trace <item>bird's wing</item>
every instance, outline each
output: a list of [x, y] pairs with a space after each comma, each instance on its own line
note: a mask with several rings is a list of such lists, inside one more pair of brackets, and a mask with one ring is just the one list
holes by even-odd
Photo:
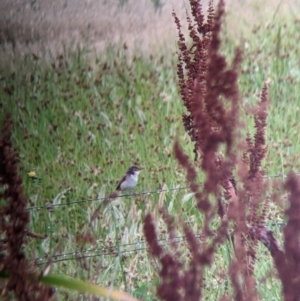
[[121, 187], [120, 187], [122, 183], [126, 178], [126, 175], [122, 176], [124, 177], [119, 181], [117, 188], [116, 186], [116, 190], [121, 190]]

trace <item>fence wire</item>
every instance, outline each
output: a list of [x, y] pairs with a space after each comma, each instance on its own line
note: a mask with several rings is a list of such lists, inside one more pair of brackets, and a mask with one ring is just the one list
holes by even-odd
[[[88, 250], [79, 250], [71, 252], [63, 253], [59, 254], [55, 254], [49, 257], [40, 257], [29, 259], [34, 262], [38, 265], [43, 265], [51, 263], [57, 263], [65, 261], [74, 260], [86, 259], [90, 258], [108, 256], [117, 256], [129, 254], [136, 253], [147, 250], [146, 241], [139, 241], [133, 243], [125, 244], [114, 246], [109, 245], [104, 247], [87, 249]], [[63, 206], [67, 206], [86, 202], [99, 201], [107, 200], [107, 196], [102, 198], [92, 199], [88, 199], [76, 201], [54, 204], [42, 206], [38, 206], [28, 207], [27, 210], [51, 209], [56, 207]], [[157, 194], [162, 192], [166, 192], [189, 189], [189, 186], [182, 187], [177, 187], [166, 189], [161, 189], [157, 190], [140, 192], [136, 193], [118, 195], [117, 198], [128, 197], [134, 197], [142, 195], [146, 195]], [[171, 240], [167, 238], [162, 239], [158, 240], [161, 244], [162, 247], [167, 246], [172, 243], [178, 244], [186, 241], [186, 236], [178, 236]], [[264, 176], [264, 178], [268, 180], [278, 178], [284, 179], [288, 176], [285, 174], [277, 174], [279, 175]], [[281, 226], [285, 225], [285, 223], [272, 223], [271, 225]], [[196, 237], [201, 239], [201, 235], [197, 233]], [[293, 173], [297, 176], [300, 176], [300, 173]]]
[[[74, 260], [87, 259], [96, 257], [115, 256], [122, 256], [128, 254], [132, 254], [137, 253], [143, 251], [148, 251], [147, 242], [144, 240], [126, 244], [114, 245], [109, 245], [104, 247], [96, 248], [92, 248], [84, 250], [78, 250], [70, 252], [55, 254], [51, 256], [47, 257], [38, 257], [30, 259], [30, 261], [34, 261], [37, 265], [43, 265], [51, 263], [57, 263], [65, 261]], [[178, 236], [171, 239], [167, 238], [163, 238], [158, 240], [160, 246], [165, 247], [171, 244], [177, 244], [185, 242], [187, 240], [186, 236]], [[273, 222], [268, 224], [268, 228], [273, 226], [280, 227], [286, 225], [286, 223], [280, 222]], [[202, 234], [196, 234], [195, 237], [201, 240]]]
[[[102, 198], [97, 198], [93, 199], [87, 198], [82, 200], [74, 201], [67, 202], [54, 204], [50, 203], [45, 205], [28, 207], [26, 209], [29, 211], [44, 209], [48, 209], [49, 211], [53, 211], [56, 207], [65, 206], [67, 206], [89, 202], [95, 202], [95, 201], [99, 202], [103, 201], [107, 199], [107, 197], [100, 197]], [[135, 193], [118, 195], [116, 198], [133, 197], [141, 196], [143, 195], [147, 195], [158, 194], [164, 192], [168, 192], [180, 190], [184, 190], [189, 189], [189, 186], [186, 186], [182, 187], [177, 187], [165, 189], [161, 189], [150, 191], [146, 191]], [[287, 177], [287, 175], [285, 174], [279, 174], [277, 175], [265, 176], [262, 178], [269, 180], [277, 178], [281, 178], [283, 179]], [[300, 172], [298, 173], [293, 173], [297, 176], [300, 176]]]
[[[128, 254], [136, 253], [148, 250], [148, 248], [146, 245], [146, 241], [142, 240], [140, 241], [126, 244], [116, 245], [112, 245], [105, 247], [96, 248], [92, 248], [85, 250], [79, 250], [71, 252], [63, 253], [59, 254], [55, 254], [48, 258], [37, 257], [29, 260], [34, 261], [38, 265], [42, 265], [50, 263], [56, 263], [64, 261], [73, 260], [85, 259], [89, 258], [107, 256], [118, 256]], [[159, 239], [158, 241], [160, 246], [163, 247], [167, 246], [171, 244], [178, 244], [186, 241], [186, 236], [178, 236], [171, 240], [168, 238]], [[197, 233], [196, 238], [201, 239], [201, 235]]]

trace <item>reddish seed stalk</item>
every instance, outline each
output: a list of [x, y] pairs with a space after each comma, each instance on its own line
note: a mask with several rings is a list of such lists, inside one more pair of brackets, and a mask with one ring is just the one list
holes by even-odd
[[[299, 292], [290, 282], [294, 281], [299, 268], [294, 259], [293, 266], [285, 262], [289, 257], [297, 259], [299, 247], [296, 243], [288, 243], [298, 236], [300, 212], [297, 218], [292, 215], [292, 209], [287, 211], [290, 222], [285, 230], [285, 243], [286, 253], [282, 252], [274, 235], [264, 226], [268, 205], [271, 200], [265, 194], [267, 188], [263, 180], [264, 172], [261, 167], [266, 152], [265, 129], [267, 125], [268, 85], [264, 84], [258, 106], [254, 116], [256, 132], [253, 139], [249, 136], [244, 144], [240, 142], [241, 136], [236, 130], [241, 127], [239, 106], [241, 101], [238, 85], [238, 71], [242, 58], [241, 51], [237, 48], [232, 65], [230, 67], [224, 56], [220, 55], [220, 33], [224, 8], [224, 2], [220, 0], [216, 14], [210, 3], [206, 20], [199, 1], [190, 0], [191, 17], [187, 14], [188, 31], [193, 45], [189, 48], [181, 29], [181, 24], [174, 11], [173, 15], [178, 32], [178, 82], [183, 103], [186, 109], [182, 116], [184, 127], [194, 145], [195, 160], [200, 161], [200, 167], [205, 174], [204, 188], [200, 187], [196, 180], [198, 171], [187, 155], [182, 151], [178, 142], [174, 143], [174, 152], [179, 163], [186, 171], [186, 178], [197, 201], [197, 206], [204, 216], [204, 222], [202, 226], [202, 242], [198, 241], [190, 228], [182, 225], [191, 255], [188, 266], [182, 263], [181, 252], [178, 248], [174, 254], [161, 249], [158, 245], [154, 224], [150, 214], [146, 217], [144, 230], [152, 255], [160, 260], [161, 266], [160, 274], [161, 280], [157, 294], [162, 300], [200, 300], [203, 293], [204, 277], [204, 270], [212, 264], [219, 245], [224, 243], [229, 239], [233, 240], [234, 253], [228, 269], [228, 275], [234, 291], [233, 300], [259, 300], [254, 277], [254, 264], [256, 260], [256, 250], [259, 242], [265, 244], [273, 258], [283, 285], [283, 294], [287, 300], [297, 300], [289, 298]], [[299, 209], [294, 196], [298, 194], [298, 186], [294, 178], [288, 180], [286, 187], [291, 191], [291, 208]], [[211, 222], [218, 213], [221, 219], [218, 231], [212, 231]], [[170, 217], [166, 219], [171, 239], [175, 226], [170, 227]], [[235, 170], [241, 184], [237, 185], [233, 175]], [[221, 145], [226, 152], [220, 156], [219, 152]], [[239, 158], [238, 147], [244, 154]], [[227, 296], [223, 296], [220, 300], [228, 300]], [[234, 226], [229, 233], [229, 224]], [[291, 277], [287, 277], [286, 272], [291, 272]]]
[[7, 202], [0, 207], [0, 228], [2, 235], [2, 239], [0, 243], [0, 272], [7, 273], [9, 277], [2, 292], [2, 296], [3, 300], [10, 300], [12, 292], [17, 300], [49, 300], [54, 293], [51, 288], [44, 286], [39, 283], [39, 276], [26, 258], [23, 248], [26, 243], [26, 236], [28, 236], [27, 226], [29, 222], [29, 214], [26, 209], [27, 201], [23, 194], [22, 181], [18, 171], [18, 156], [13, 147], [12, 140], [12, 123], [10, 115], [7, 115], [4, 120], [1, 132], [0, 141], [0, 183], [3, 188], [0, 198]]

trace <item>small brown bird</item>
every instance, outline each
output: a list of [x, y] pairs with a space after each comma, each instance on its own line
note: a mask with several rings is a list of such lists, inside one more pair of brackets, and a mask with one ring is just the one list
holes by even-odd
[[143, 168], [142, 168], [135, 166], [131, 166], [127, 171], [126, 173], [120, 181], [116, 189], [117, 190], [130, 190], [134, 188], [137, 184], [138, 178], [138, 176], [140, 172]]

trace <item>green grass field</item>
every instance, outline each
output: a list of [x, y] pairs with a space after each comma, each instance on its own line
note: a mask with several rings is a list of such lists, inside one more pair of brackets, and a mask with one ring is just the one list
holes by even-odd
[[[202, 216], [196, 208], [193, 196], [185, 189], [123, 197], [114, 200], [100, 209], [100, 218], [89, 224], [93, 213], [103, 198], [113, 192], [119, 179], [130, 165], [136, 164], [145, 168], [141, 173], [135, 193], [186, 186], [185, 173], [179, 166], [173, 154], [173, 145], [177, 136], [186, 153], [193, 159], [193, 146], [181, 123], [181, 115], [184, 109], [178, 90], [176, 70], [177, 57], [174, 51], [166, 53], [160, 52], [153, 56], [118, 45], [98, 54], [84, 47], [72, 51], [67, 49], [60, 55], [56, 55], [46, 60], [28, 54], [13, 67], [1, 71], [0, 86], [1, 121], [5, 111], [11, 112], [14, 122], [13, 140], [20, 156], [20, 170], [30, 211], [30, 231], [48, 236], [44, 239], [29, 239], [25, 249], [28, 258], [35, 259], [42, 266], [52, 256], [51, 272], [88, 280], [100, 285], [126, 291], [144, 300], [156, 300], [155, 289], [159, 280], [155, 261], [149, 257], [143, 235], [143, 218], [147, 212], [153, 213], [162, 243], [168, 248], [166, 229], [158, 209], [162, 206], [177, 219], [189, 224], [196, 233], [200, 233]], [[244, 55], [240, 79], [240, 90], [244, 100], [241, 104], [245, 125], [244, 134], [254, 132], [253, 121], [250, 113], [252, 105], [256, 104], [264, 81], [269, 80], [271, 101], [268, 112], [267, 140], [268, 152], [264, 165], [266, 174], [271, 176], [286, 174], [290, 171], [300, 172], [299, 116], [300, 94], [300, 52], [297, 42], [300, 38], [300, 22], [293, 20], [283, 21], [277, 19], [272, 23], [253, 30], [249, 36], [240, 42]], [[218, 300], [226, 290], [231, 291], [227, 270], [232, 248], [229, 242], [220, 248], [213, 266], [207, 272], [203, 300]], [[262, 300], [281, 300], [281, 287], [274, 271], [269, 251], [260, 245], [255, 270], [258, 290]], [[268, 214], [268, 225], [275, 233], [277, 237], [281, 238], [281, 227], [275, 223], [284, 221], [284, 191], [280, 202], [272, 205]], [[224, 32], [223, 53], [232, 58], [233, 45], [239, 44]], [[184, 255], [188, 256], [183, 235], [179, 229], [178, 240]], [[61, 300], [74, 300], [72, 293], [61, 290], [60, 294]], [[88, 242], [82, 235], [88, 232], [96, 239], [96, 243]], [[274, 179], [265, 179], [270, 182], [270, 194], [272, 196]], [[36, 169], [36, 181], [27, 174]], [[92, 300], [87, 296], [77, 296], [79, 300]], [[275, 181], [281, 183], [283, 178], [278, 177]]]

